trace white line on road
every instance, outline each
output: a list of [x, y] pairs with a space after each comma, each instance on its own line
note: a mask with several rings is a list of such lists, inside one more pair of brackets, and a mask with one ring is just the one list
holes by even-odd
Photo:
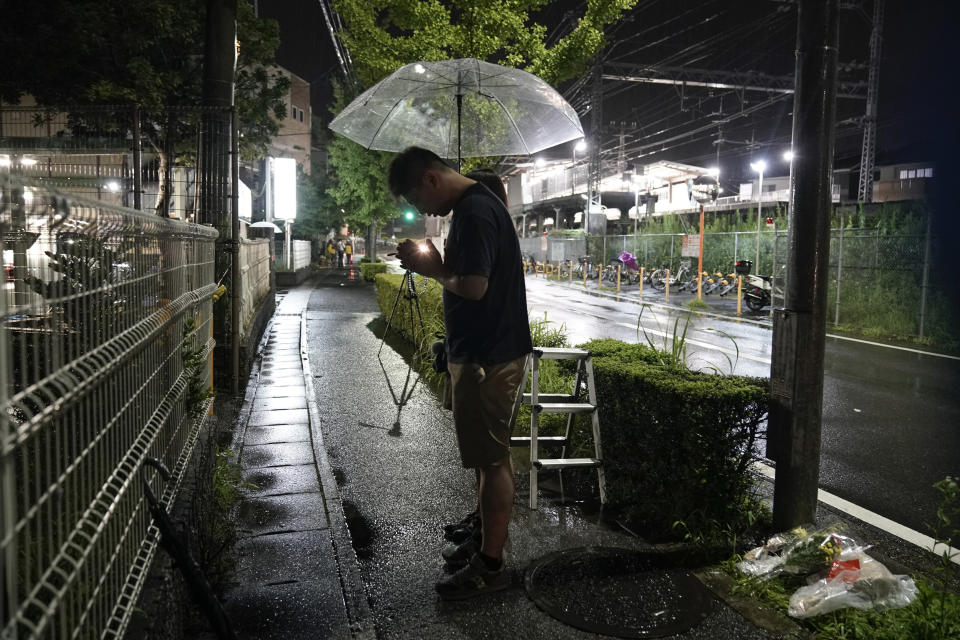
[[[710, 350], [718, 351], [738, 358], [742, 358], [762, 363], [768, 365], [772, 364], [770, 359], [752, 355], [700, 341], [689, 338], [685, 338], [685, 342], [691, 344]], [[663, 331], [643, 327], [643, 332], [658, 335], [672, 341], [675, 335]], [[636, 326], [627, 323], [615, 322], [615, 325], [636, 329]]]
[[855, 338], [827, 333], [826, 337], [874, 346], [904, 351], [932, 357], [936, 357], [956, 360], [960, 360], [960, 357], [951, 355], [932, 352], [894, 345], [889, 345]]
[[[960, 565], [960, 550], [938, 542], [933, 538], [923, 534], [821, 489], [818, 489], [818, 500], [824, 503], [903, 540], [940, 556], [946, 552], [954, 563]], [[756, 461], [753, 466], [759, 473], [771, 479], [775, 479], [775, 468]]]

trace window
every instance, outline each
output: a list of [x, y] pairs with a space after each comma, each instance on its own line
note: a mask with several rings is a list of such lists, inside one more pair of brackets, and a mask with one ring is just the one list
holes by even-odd
[[931, 168], [925, 168], [927, 169], [923, 169], [923, 173], [922, 177], [931, 178], [933, 177], [933, 169]]
[[297, 107], [293, 106], [291, 108], [291, 117], [292, 119], [296, 119], [297, 115]]
[[304, 121], [304, 112], [301, 108], [299, 111], [299, 121], [302, 122]]
[[902, 180], [907, 179], [907, 170], [900, 169], [899, 174], [899, 179]]

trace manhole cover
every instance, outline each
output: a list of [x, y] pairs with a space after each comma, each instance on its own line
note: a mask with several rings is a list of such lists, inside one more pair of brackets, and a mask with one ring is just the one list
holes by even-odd
[[709, 612], [712, 600], [706, 588], [690, 573], [678, 567], [678, 558], [655, 552], [641, 552], [610, 547], [585, 547], [552, 553], [536, 561], [528, 568], [525, 578], [526, 591], [537, 606], [553, 617], [571, 626], [590, 632], [625, 638], [654, 638], [679, 634], [699, 624]]

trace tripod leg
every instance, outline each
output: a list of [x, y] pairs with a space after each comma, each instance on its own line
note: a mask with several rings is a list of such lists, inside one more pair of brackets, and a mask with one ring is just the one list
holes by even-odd
[[382, 351], [386, 336], [391, 326], [393, 316], [397, 308], [400, 298], [404, 291], [404, 288], [410, 275], [410, 271], [406, 271], [401, 282], [396, 296], [382, 337], [380, 346], [377, 353], [378, 357]]

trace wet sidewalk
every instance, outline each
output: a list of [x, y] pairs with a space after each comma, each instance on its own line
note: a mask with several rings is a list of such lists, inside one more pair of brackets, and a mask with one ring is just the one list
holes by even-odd
[[356, 621], [366, 609], [365, 597], [350, 599], [343, 579], [357, 581], [355, 559], [333, 478], [324, 476], [323, 469], [329, 469], [316, 425], [316, 406], [308, 376], [309, 364], [303, 339], [303, 315], [311, 289], [299, 286], [284, 293], [259, 349], [259, 356], [245, 395], [233, 446], [238, 455], [244, 482], [249, 483], [238, 512], [237, 568], [234, 585], [224, 597], [224, 604], [238, 637], [251, 639], [348, 638], [361, 629]]

